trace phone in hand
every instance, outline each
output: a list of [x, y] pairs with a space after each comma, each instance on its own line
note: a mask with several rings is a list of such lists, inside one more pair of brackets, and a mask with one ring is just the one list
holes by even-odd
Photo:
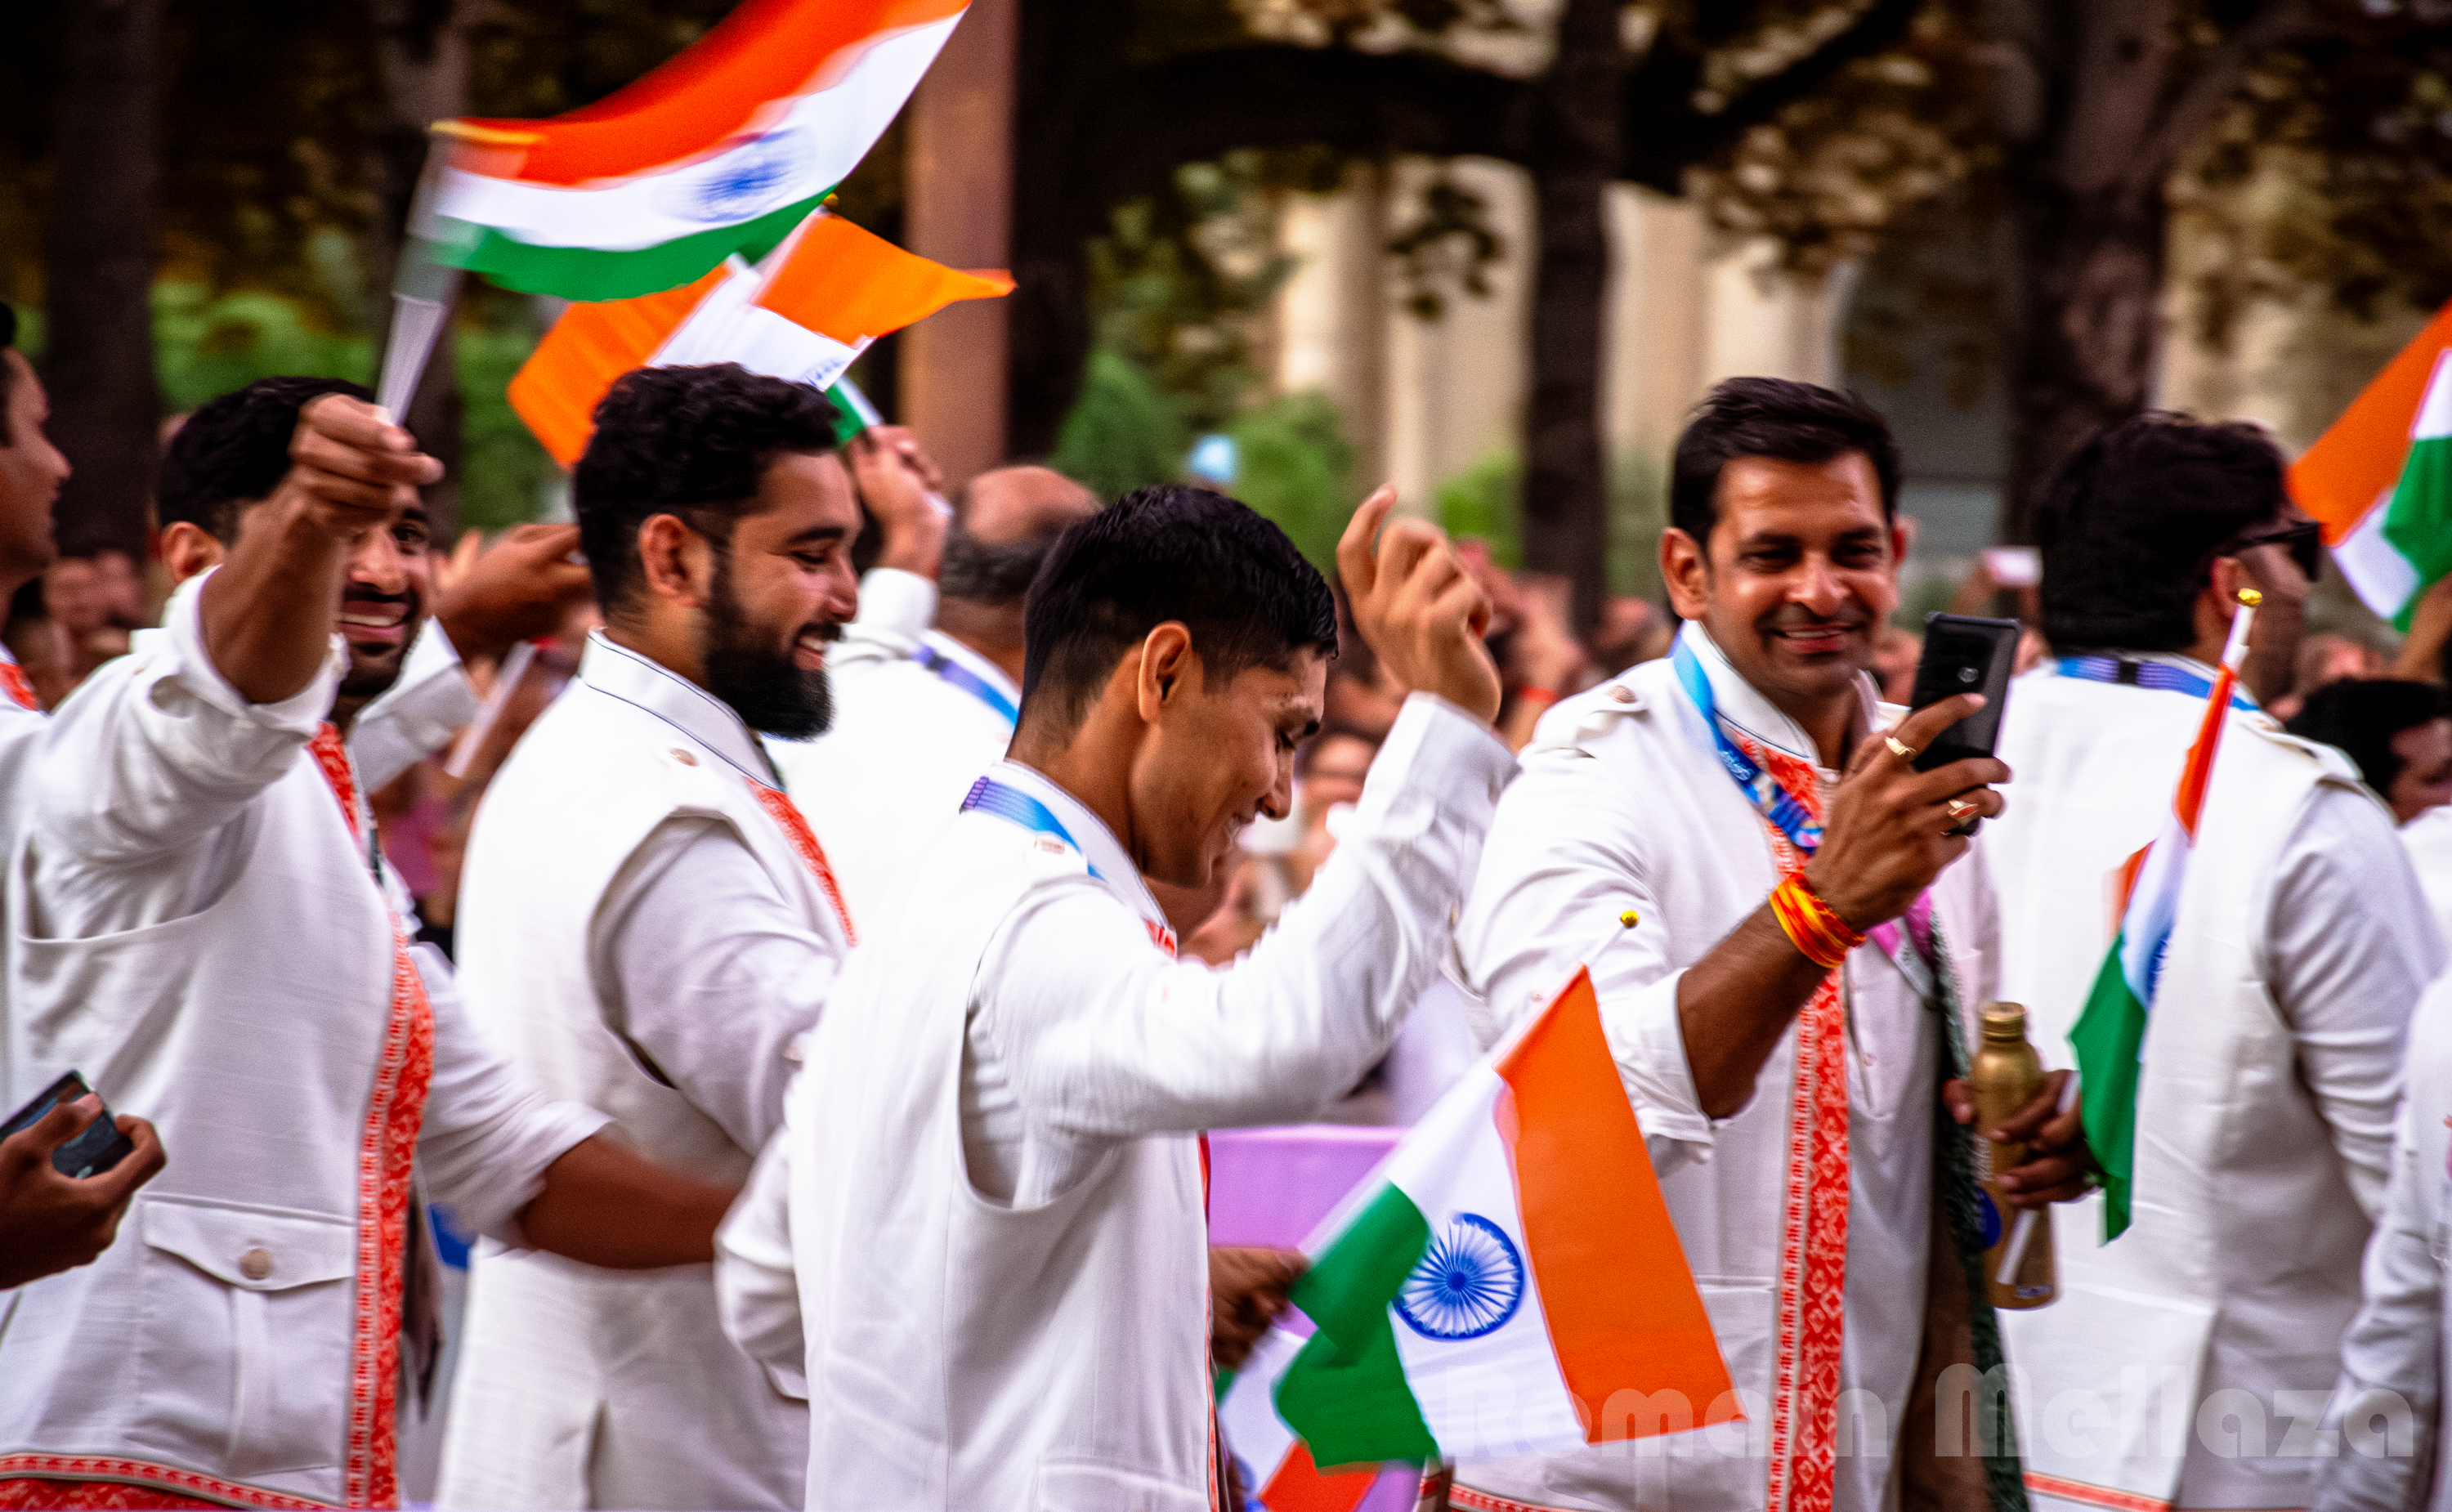
[[[52, 1152], [53, 1168], [75, 1180], [109, 1170], [135, 1149], [131, 1141], [118, 1128], [107, 1105], [93, 1122]], [[73, 1103], [92, 1093], [90, 1089], [79, 1071], [70, 1070], [0, 1125], [0, 1139], [5, 1139], [35, 1124], [61, 1103]]]
[[1938, 614], [1929, 615], [1909, 703], [1917, 710], [1959, 694], [1981, 693], [1987, 700], [1982, 710], [1949, 726], [1919, 753], [1912, 766], [1925, 772], [1960, 760], [1993, 755], [2022, 629], [2017, 620]]

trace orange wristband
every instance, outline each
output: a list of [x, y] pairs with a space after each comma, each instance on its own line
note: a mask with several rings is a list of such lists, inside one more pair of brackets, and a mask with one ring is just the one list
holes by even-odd
[[1564, 696], [1558, 691], [1533, 685], [1527, 684], [1515, 686], [1512, 691], [1518, 701], [1544, 708], [1555, 703]]
[[1769, 902], [1781, 927], [1797, 950], [1813, 963], [1828, 970], [1839, 968], [1849, 953], [1865, 942], [1865, 936], [1847, 924], [1829, 904], [1812, 892], [1800, 874], [1790, 876], [1771, 892]]

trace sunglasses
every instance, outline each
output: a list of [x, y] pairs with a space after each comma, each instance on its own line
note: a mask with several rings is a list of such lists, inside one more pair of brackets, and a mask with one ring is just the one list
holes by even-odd
[[2238, 538], [2217, 551], [2216, 555], [2236, 556], [2250, 547], [2261, 545], [2276, 545], [2286, 551], [2311, 585], [2320, 578], [2323, 558], [2321, 523], [2314, 520], [2302, 520], [2270, 530]]

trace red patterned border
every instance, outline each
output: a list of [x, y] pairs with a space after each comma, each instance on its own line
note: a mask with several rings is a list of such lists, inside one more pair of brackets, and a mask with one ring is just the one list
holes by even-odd
[[[280, 1512], [322, 1512], [328, 1504], [271, 1492], [175, 1467], [119, 1458], [23, 1453], [0, 1457], [0, 1508], [97, 1508], [211, 1504], [276, 1509]], [[141, 1494], [147, 1489], [186, 1494], [188, 1502], [110, 1499], [117, 1493]]]
[[19, 664], [0, 651], [0, 692], [21, 708], [32, 712], [41, 712], [41, 705], [35, 690], [28, 676]]
[[2113, 1509], [2117, 1512], [2170, 1512], [2173, 1502], [2137, 1493], [2126, 1492], [2027, 1470], [2024, 1476], [2025, 1483], [2032, 1490], [2065, 1500]]
[[[1472, 1512], [1565, 1512], [1565, 1509], [1514, 1500], [1454, 1483], [1448, 1487], [1448, 1502], [1451, 1507]], [[1427, 1497], [1434, 1489], [1434, 1475], [1426, 1473], [1421, 1491]]]
[[852, 918], [822, 848], [801, 814], [783, 792], [750, 779], [750, 787], [761, 804], [783, 831], [793, 847], [811, 871], [839, 917], [848, 943], [857, 946], [859, 939]]

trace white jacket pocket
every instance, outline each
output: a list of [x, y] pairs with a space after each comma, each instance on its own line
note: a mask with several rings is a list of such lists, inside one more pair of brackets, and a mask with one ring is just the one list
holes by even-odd
[[136, 1434], [188, 1463], [221, 1463], [232, 1478], [247, 1479], [340, 1463], [353, 1384], [349, 1347], [358, 1226], [352, 1222], [298, 1211], [163, 1195], [139, 1199], [138, 1211], [146, 1249]]

